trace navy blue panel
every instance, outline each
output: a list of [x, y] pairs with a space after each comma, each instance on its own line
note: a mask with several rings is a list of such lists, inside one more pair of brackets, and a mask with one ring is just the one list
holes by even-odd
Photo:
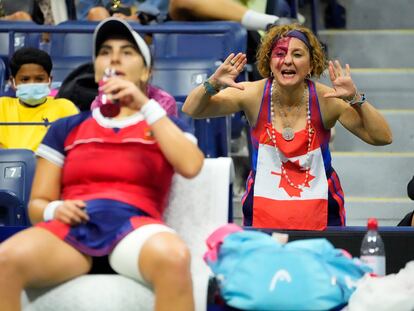
[[27, 206], [29, 199], [36, 161], [34, 153], [30, 150], [22, 149], [0, 149], [0, 226], [15, 226], [28, 225], [29, 223], [27, 212]]

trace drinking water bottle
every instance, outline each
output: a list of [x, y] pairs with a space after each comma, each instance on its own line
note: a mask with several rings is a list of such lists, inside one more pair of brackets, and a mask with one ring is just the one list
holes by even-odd
[[362, 241], [360, 252], [360, 259], [367, 265], [373, 269], [373, 273], [379, 276], [384, 276], [386, 271], [385, 270], [386, 263], [385, 250], [384, 244], [382, 239], [378, 231], [378, 222], [376, 218], [370, 218], [367, 222], [367, 228], [368, 230], [364, 237]]
[[[114, 117], [118, 115], [120, 111], [120, 105], [118, 101], [110, 100], [108, 97], [108, 95], [103, 93], [104, 92], [99, 91], [98, 98], [99, 96], [100, 104], [100, 111], [103, 116], [108, 117]], [[104, 74], [103, 78], [99, 81], [98, 85], [100, 87], [111, 77], [116, 75], [115, 69], [111, 68], [106, 68], [104, 72]]]

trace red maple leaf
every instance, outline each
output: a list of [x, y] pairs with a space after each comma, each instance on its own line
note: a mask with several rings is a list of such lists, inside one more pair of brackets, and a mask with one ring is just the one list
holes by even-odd
[[[308, 178], [305, 183], [306, 175], [306, 169], [300, 165], [299, 160], [292, 162], [288, 160], [288, 161], [282, 164], [291, 182], [295, 185], [302, 185], [305, 181], [304, 187], [310, 188], [309, 182], [315, 178], [313, 175], [309, 174]], [[300, 197], [303, 190], [292, 186], [288, 182], [286, 176], [281, 176], [280, 181], [279, 188], [283, 188], [290, 197]], [[281, 173], [271, 172], [271, 174], [276, 175], [281, 175]]]

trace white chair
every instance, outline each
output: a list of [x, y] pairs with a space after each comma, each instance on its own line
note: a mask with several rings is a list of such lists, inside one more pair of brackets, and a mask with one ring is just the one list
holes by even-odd
[[[165, 220], [168, 225], [175, 229], [190, 248], [192, 256], [192, 266], [194, 293], [197, 311], [206, 311], [208, 280], [210, 270], [201, 258], [206, 250], [205, 241], [209, 234], [218, 227], [228, 222], [229, 202], [229, 191], [233, 176], [233, 166], [231, 158], [205, 159], [202, 171], [196, 178], [189, 180], [177, 175], [174, 176], [169, 203], [165, 215]], [[153, 310], [154, 299], [151, 290], [143, 285], [131, 279], [119, 275], [100, 274], [81, 276], [57, 286], [45, 289], [27, 289], [22, 295], [23, 311], [125, 311], [134, 310], [145, 311]]]

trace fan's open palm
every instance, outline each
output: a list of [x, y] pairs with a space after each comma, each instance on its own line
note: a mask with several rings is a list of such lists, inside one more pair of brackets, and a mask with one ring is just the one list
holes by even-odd
[[220, 85], [228, 87], [234, 87], [239, 89], [243, 89], [243, 86], [235, 82], [238, 75], [242, 72], [247, 61], [246, 55], [242, 53], [239, 53], [236, 55], [232, 52], [226, 59], [219, 67], [213, 75], [212, 78], [216, 80]]
[[329, 74], [332, 85], [334, 91], [329, 93], [325, 93], [324, 97], [329, 98], [340, 98], [346, 100], [351, 100], [356, 94], [357, 90], [352, 80], [350, 72], [350, 67], [347, 63], [344, 71], [339, 61], [337, 59], [335, 62], [329, 61]]

